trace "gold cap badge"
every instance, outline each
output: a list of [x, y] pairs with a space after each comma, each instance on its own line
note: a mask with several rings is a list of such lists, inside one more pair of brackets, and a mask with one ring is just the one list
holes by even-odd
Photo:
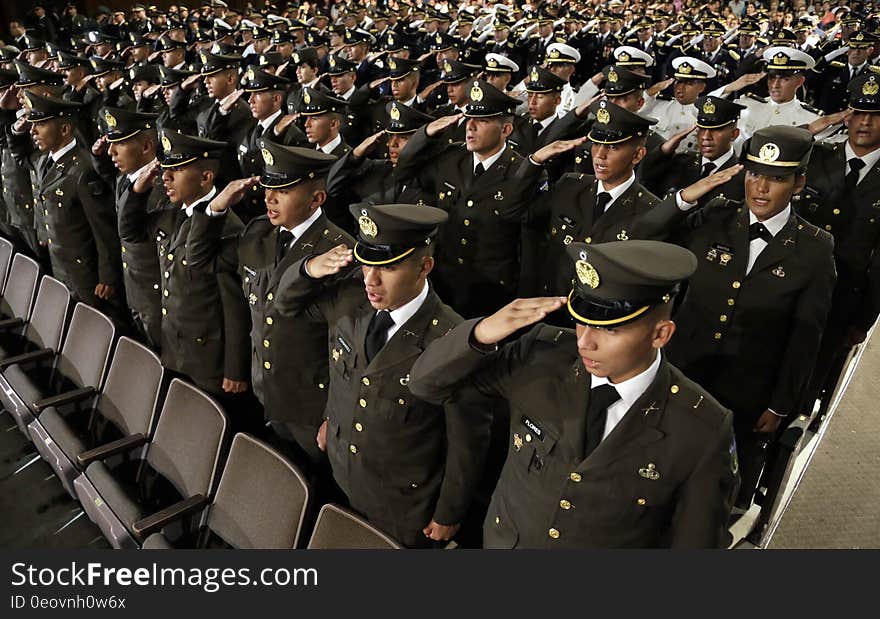
[[631, 57], [629, 53], [624, 51], [624, 52], [619, 53], [618, 57], [617, 57], [619, 61], [623, 62], [627, 62], [630, 61]]
[[106, 111], [104, 117], [105, 121], [108, 127], [111, 129], [115, 128], [117, 125], [117, 121], [115, 117], [108, 111]]
[[758, 155], [759, 160], [763, 163], [770, 163], [774, 162], [779, 158], [780, 150], [776, 144], [772, 143], [766, 143], [761, 148]]
[[378, 229], [376, 224], [368, 215], [366, 209], [362, 209], [361, 214], [358, 220], [360, 232], [367, 237], [376, 237], [378, 233]]
[[475, 82], [472, 87], [470, 91], [470, 99], [475, 102], [480, 102], [483, 98], [484, 94], [482, 90], [477, 82]]
[[311, 97], [308, 91], [306, 89], [303, 93], [303, 102], [307, 105], [309, 105], [311, 101]]
[[611, 118], [610, 114], [606, 108], [602, 107], [597, 111], [596, 115], [597, 121], [601, 124], [607, 124], [610, 122]]
[[615, 70], [611, 69], [608, 74], [607, 78], [608, 82], [613, 83], [614, 83], [618, 82], [619, 78], [618, 74]]
[[163, 135], [161, 138], [161, 144], [164, 152], [170, 152], [172, 148], [172, 144], [167, 136]]
[[714, 103], [710, 100], [706, 100], [703, 106], [702, 110], [704, 114], [711, 115], [716, 112], [716, 107]]
[[396, 104], [397, 103], [393, 104], [390, 110], [389, 115], [392, 121], [398, 121], [400, 118], [400, 111]]
[[270, 166], [274, 164], [274, 158], [270, 151], [266, 148], [262, 148], [261, 151], [262, 157], [266, 165]]
[[[595, 289], [599, 286], [600, 282], [599, 274], [594, 267], [583, 259], [576, 261], [575, 267], [578, 280], [583, 284]], [[586, 258], [586, 252], [581, 252], [581, 257]]]
[[862, 91], [863, 95], [870, 96], [877, 95], [880, 90], [880, 85], [878, 85], [874, 76], [872, 76], [862, 85]]

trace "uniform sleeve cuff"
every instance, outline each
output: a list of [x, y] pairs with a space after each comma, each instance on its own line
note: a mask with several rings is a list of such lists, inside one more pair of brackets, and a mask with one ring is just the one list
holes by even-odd
[[471, 349], [482, 354], [490, 354], [496, 352], [498, 349], [498, 343], [490, 344], [483, 344], [478, 342], [475, 338], [474, 331], [479, 321], [474, 325], [474, 329], [471, 332], [468, 339], [469, 345]]
[[688, 211], [697, 206], [698, 202], [687, 202], [683, 199], [681, 195], [681, 191], [676, 192], [676, 203], [679, 209], [683, 211]]

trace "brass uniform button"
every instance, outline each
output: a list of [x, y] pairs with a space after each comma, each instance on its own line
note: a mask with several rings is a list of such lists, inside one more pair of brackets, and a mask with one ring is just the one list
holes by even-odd
[[265, 369], [267, 370], [271, 369], [271, 363], [268, 361], [267, 361], [263, 363]]
[[162, 310], [162, 315], [165, 316], [167, 315], [167, 309], [163, 307]]
[[728, 318], [727, 315], [721, 315], [719, 318], [720, 322], [724, 323], [725, 322], [726, 322]]
[[272, 317], [266, 317], [266, 324], [268, 325], [272, 325], [273, 323], [274, 322]]
[[359, 404], [361, 408], [366, 408], [367, 406], [367, 402], [365, 399], [361, 398], [359, 401]]
[[361, 423], [360, 422], [356, 422], [354, 426], [356, 430], [356, 431], [361, 432], [363, 431], [363, 427]]
[[167, 289], [163, 291], [163, 295], [166, 297], [170, 296], [169, 295], [169, 291]]
[[739, 281], [735, 281], [732, 283], [732, 287], [735, 289], [739, 289], [741, 285], [741, 282]]
[[735, 305], [735, 301], [733, 298], [729, 298], [726, 303], [730, 306], [734, 306]]
[[567, 510], [571, 509], [572, 505], [569, 500], [563, 499], [560, 502], [560, 507], [565, 510]]
[[646, 505], [647, 502], [646, 499], [642, 498], [638, 498], [637, 501], [636, 501], [638, 505], [642, 506]]
[[530, 434], [526, 434], [525, 436], [525, 440], [526, 442], [530, 442], [532, 441], [532, 437]]
[[716, 332], [714, 335], [714, 337], [716, 340], [720, 340], [722, 338], [722, 334], [720, 332]]
[[268, 339], [264, 339], [263, 342], [263, 343], [264, 348], [269, 348], [270, 346], [270, 342]]
[[577, 483], [581, 482], [582, 478], [580, 474], [576, 472], [572, 472], [569, 477], [571, 481]]
[[274, 297], [273, 293], [268, 293], [267, 298], [268, 301], [273, 301]]
[[174, 255], [170, 253], [168, 253], [167, 256], [166, 256], [169, 261], [173, 261], [174, 257]]
[[557, 539], [560, 537], [560, 533], [557, 529], [553, 528], [550, 528], [548, 532], [549, 537], [553, 539]]
[[679, 388], [678, 385], [672, 385], [670, 388], [670, 392], [673, 394], [677, 394], [679, 392]]
[[363, 377], [361, 382], [362, 382], [363, 385], [368, 386], [370, 385], [370, 381], [368, 377]]
[[357, 453], [357, 449], [356, 445], [352, 444], [349, 446], [349, 450], [352, 454], [356, 454]]

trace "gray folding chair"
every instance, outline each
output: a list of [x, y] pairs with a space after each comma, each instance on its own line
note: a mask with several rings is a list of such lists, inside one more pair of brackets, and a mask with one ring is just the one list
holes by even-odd
[[[45, 275], [41, 281], [38, 293], [29, 319], [25, 321], [23, 326], [18, 324], [18, 319], [10, 319], [9, 331], [5, 333], [0, 354], [0, 371], [4, 367], [3, 363], [12, 357], [46, 348], [56, 351], [60, 350], [71, 301], [71, 296], [67, 288], [60, 281]], [[2, 385], [2, 376], [0, 376], [0, 385]]]
[[220, 406], [205, 393], [179, 379], [171, 382], [153, 438], [145, 445], [142, 437], [130, 436], [110, 444], [79, 454], [78, 462], [86, 470], [74, 481], [74, 489], [84, 510], [114, 548], [136, 548], [151, 535], [165, 529], [174, 544], [179, 538], [197, 534], [200, 515], [208, 504], [218, 473], [221, 450], [226, 434], [227, 420]]
[[47, 407], [81, 402], [92, 398], [100, 386], [106, 370], [115, 336], [115, 327], [110, 319], [97, 310], [83, 303], [77, 303], [64, 344], [59, 353], [49, 347], [0, 361], [3, 370], [0, 376], [1, 399], [23, 433], [29, 435], [27, 426]]
[[39, 265], [32, 259], [22, 254], [17, 254], [14, 258], [4, 293], [0, 302], [0, 359], [22, 352], [22, 347], [24, 343], [24, 332], [28, 322], [34, 302], [34, 297], [39, 277]]
[[48, 406], [28, 427], [29, 433], [40, 454], [51, 466], [67, 491], [76, 499], [73, 482], [82, 472], [78, 459], [79, 454], [117, 441], [137, 439], [145, 444], [153, 426], [165, 369], [155, 353], [130, 338], [122, 337], [118, 342], [105, 383], [94, 407], [67, 410], [60, 406]]
[[[235, 437], [214, 499], [208, 510], [206, 526], [202, 528], [196, 548], [275, 549], [294, 549], [298, 542], [309, 497], [308, 485], [299, 470], [277, 451], [265, 443], [247, 434], [239, 433]], [[143, 548], [148, 549], [171, 548], [175, 547], [163, 533], [155, 533], [146, 539]]]
[[0, 237], [0, 289], [5, 288], [5, 284], [10, 265], [14, 254], [14, 244], [5, 238]]
[[357, 515], [334, 504], [325, 504], [320, 510], [308, 547], [310, 549], [399, 549], [403, 547], [388, 535]]

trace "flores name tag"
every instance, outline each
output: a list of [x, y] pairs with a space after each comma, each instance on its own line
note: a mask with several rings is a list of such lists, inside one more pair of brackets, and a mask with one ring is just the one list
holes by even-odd
[[544, 441], [544, 431], [533, 421], [529, 418], [524, 415], [521, 419], [521, 423], [529, 429], [539, 440]]

